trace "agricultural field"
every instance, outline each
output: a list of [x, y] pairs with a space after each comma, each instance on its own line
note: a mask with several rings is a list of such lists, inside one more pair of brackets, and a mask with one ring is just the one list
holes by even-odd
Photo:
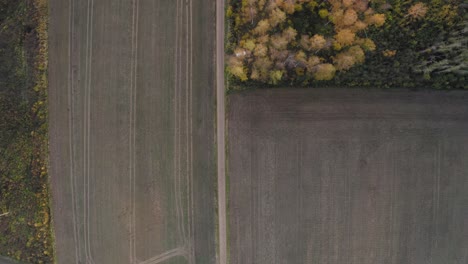
[[228, 96], [228, 131], [229, 234], [230, 264], [329, 263], [371, 264], [380, 263], [402, 264], [406, 263], [461, 264], [467, 263], [468, 210], [466, 206], [468, 202], [468, 165], [466, 161], [468, 154], [468, 94], [462, 91], [454, 92], [393, 90], [389, 91], [362, 89], [297, 89], [288, 88], [237, 92]]
[[229, 264], [315, 263], [326, 264], [348, 263], [357, 264], [385, 263], [398, 264], [409, 263], [458, 264], [467, 263], [468, 229], [464, 223], [468, 217], [468, 189], [466, 157], [468, 153], [468, 94], [462, 91], [452, 92], [434, 90], [467, 90], [468, 60], [467, 1], [415, 0], [229, 0], [226, 11], [227, 147], [227, 188]]
[[56, 242], [56, 263], [131, 263], [150, 264], [215, 263], [216, 251], [216, 221], [215, 90], [215, 2], [207, 0], [182, 1], [178, 0], [70, 1], [50, 0], [50, 9], [50, 154], [54, 222]]
[[216, 0], [23, 0], [16, 3], [0, 0], [0, 57], [6, 63], [0, 64], [0, 249], [0, 263], [18, 260], [28, 263], [89, 264], [301, 264], [305, 263], [336, 264], [414, 263], [467, 264], [468, 229], [464, 222], [468, 217], [468, 186], [466, 157], [468, 153], [468, 93], [461, 91], [433, 91], [467, 88], [467, 4], [460, 0]]

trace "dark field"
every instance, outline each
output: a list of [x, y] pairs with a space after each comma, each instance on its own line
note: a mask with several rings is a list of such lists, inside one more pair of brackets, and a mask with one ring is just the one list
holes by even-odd
[[468, 263], [468, 206], [468, 94], [460, 92], [394, 91], [327, 89], [277, 89], [229, 94], [228, 128], [229, 226], [230, 260], [232, 264], [281, 264], [285, 263], [350, 264], [463, 264]]
[[106, 0], [72, 1], [52, 0], [50, 4], [50, 116], [51, 170], [57, 263], [75, 263], [114, 264], [140, 263], [151, 264], [214, 263], [216, 246], [215, 207], [216, 185], [215, 140], [215, 2], [206, 0], [181, 1], [177, 0]]

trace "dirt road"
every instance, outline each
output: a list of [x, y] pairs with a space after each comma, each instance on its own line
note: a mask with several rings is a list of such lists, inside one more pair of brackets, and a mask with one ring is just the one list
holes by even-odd
[[216, 39], [215, 2], [207, 0], [160, 0], [102, 0], [70, 1], [52, 0], [50, 4], [50, 71], [49, 75], [51, 178], [52, 176], [53, 211], [58, 263], [116, 263], [216, 263], [216, 207], [215, 200], [216, 187], [215, 128], [216, 80], [215, 63]]
[[323, 89], [275, 89], [241, 93], [229, 95], [229, 184], [230, 264], [301, 264], [305, 263], [330, 264], [373, 264], [377, 263], [404, 264], [428, 263], [437, 264], [467, 264], [468, 210], [468, 96], [467, 92], [430, 92]]

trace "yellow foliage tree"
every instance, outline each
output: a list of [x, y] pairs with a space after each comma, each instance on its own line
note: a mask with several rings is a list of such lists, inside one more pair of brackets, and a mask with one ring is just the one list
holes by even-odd
[[335, 36], [335, 40], [342, 46], [347, 46], [353, 44], [353, 43], [355, 39], [355, 34], [352, 30], [348, 29], [340, 29]]
[[254, 41], [255, 40], [249, 39], [245, 41], [242, 47], [250, 51], [253, 51], [256, 45]]
[[372, 40], [368, 38], [363, 38], [365, 39], [361, 39], [357, 41], [356, 42], [356, 43], [361, 45], [361, 46], [364, 50], [373, 51], [376, 49], [376, 45], [375, 44]]
[[268, 20], [267, 19], [263, 19], [259, 21], [256, 27], [253, 31], [253, 33], [259, 35], [263, 35], [267, 33], [270, 29], [270, 24]]
[[357, 21], [358, 17], [357, 12], [353, 9], [349, 8], [344, 12], [343, 19], [343, 23], [345, 26], [349, 26], [354, 24]]
[[342, 3], [344, 7], [349, 7], [353, 5], [354, 4], [354, 0], [343, 0]]
[[315, 66], [317, 66], [321, 62], [319, 57], [317, 56], [311, 56], [307, 61], [307, 62], [306, 66], [308, 71], [312, 73]]
[[385, 15], [383, 14], [374, 14], [369, 16], [365, 19], [367, 20], [368, 24], [373, 25], [375, 25], [377, 27], [381, 27], [385, 22]]
[[286, 20], [286, 16], [285, 12], [284, 12], [278, 8], [275, 8], [271, 13], [269, 18], [269, 22], [271, 26], [271, 27], [275, 27]]
[[310, 38], [310, 48], [313, 50], [318, 50], [323, 49], [326, 45], [327, 41], [325, 39], [322, 35], [317, 34]]
[[248, 78], [244, 67], [240, 66], [232, 66], [234, 67], [229, 67], [230, 73], [242, 81], [244, 81], [248, 80]]
[[274, 84], [274, 85], [278, 83], [282, 78], [283, 74], [283, 72], [279, 70], [275, 70], [270, 73], [270, 78], [269, 80], [270, 84]]
[[334, 57], [333, 58], [334, 65], [336, 69], [337, 70], [341, 71], [350, 69], [355, 64], [356, 64], [355, 58], [347, 53], [348, 52], [342, 52], [344, 53], [340, 53]]
[[363, 63], [365, 59], [365, 54], [363, 50], [360, 46], [356, 45], [349, 48], [347, 52], [348, 52], [349, 55], [353, 56], [357, 64], [358, 63]]
[[422, 2], [418, 2], [411, 6], [408, 10], [408, 16], [412, 19], [416, 20], [421, 19], [425, 16], [428, 10], [427, 6], [423, 3]]
[[279, 34], [276, 34], [271, 37], [271, 46], [276, 49], [281, 50], [282, 50], [286, 49], [289, 42], [284, 36]]
[[318, 80], [332, 80], [335, 75], [336, 70], [334, 66], [331, 64], [320, 64], [314, 67], [315, 71], [313, 74], [315, 79]]
[[295, 39], [297, 35], [297, 31], [291, 27], [289, 27], [283, 31], [282, 34], [283, 38], [284, 38], [289, 42], [290, 42]]
[[268, 48], [265, 44], [261, 43], [260, 43], [258, 44], [257, 44], [254, 50], [254, 55], [258, 57], [263, 57], [267, 56], [268, 52]]

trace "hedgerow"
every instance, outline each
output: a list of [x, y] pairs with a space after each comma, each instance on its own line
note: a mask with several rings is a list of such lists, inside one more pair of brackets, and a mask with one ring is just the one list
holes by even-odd
[[0, 254], [29, 263], [54, 263], [53, 242], [49, 202], [48, 165], [47, 80], [47, 0], [24, 0], [18, 1], [0, 0], [0, 76]]

